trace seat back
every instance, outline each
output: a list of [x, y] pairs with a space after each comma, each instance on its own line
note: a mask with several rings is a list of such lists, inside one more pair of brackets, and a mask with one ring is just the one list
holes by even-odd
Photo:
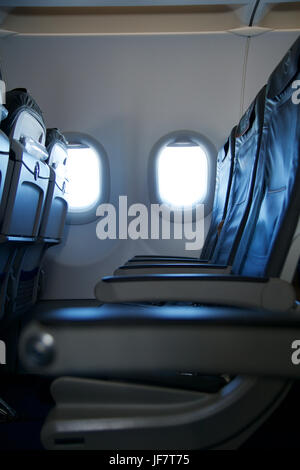
[[228, 204], [231, 188], [232, 178], [234, 165], [235, 143], [235, 138], [236, 128], [234, 127], [225, 144], [218, 153], [217, 162], [215, 193], [212, 216], [209, 230], [202, 250], [200, 260], [209, 260], [212, 256], [217, 240], [219, 232], [226, 218]]
[[260, 91], [241, 119], [236, 129], [234, 163], [231, 188], [228, 203], [226, 216], [217, 241], [211, 261], [212, 263], [224, 265], [231, 265], [235, 257], [238, 246], [245, 228], [252, 202], [253, 192], [257, 174], [257, 169], [263, 122], [264, 105], [265, 97], [265, 86]]
[[47, 162], [50, 168], [51, 176], [51, 180], [49, 184], [43, 216], [39, 233], [40, 237], [60, 240], [62, 237], [68, 206], [65, 198], [66, 182], [66, 163], [68, 155], [67, 141], [57, 128], [47, 129], [46, 146], [49, 156]]
[[16, 88], [6, 93], [6, 107], [8, 111], [8, 116], [2, 121], [1, 128], [10, 139], [21, 140], [22, 137], [29, 137], [43, 145], [45, 144], [46, 132], [41, 110], [35, 101], [25, 88]]
[[15, 285], [20, 263], [25, 249], [37, 237], [50, 175], [50, 169], [44, 161], [48, 156], [44, 147], [45, 139], [45, 127], [40, 109], [30, 95], [23, 89], [17, 89], [6, 93], [6, 105], [8, 112], [1, 123], [0, 146], [0, 274], [1, 281], [0, 298], [0, 318], [6, 313], [10, 313], [10, 308], [4, 308], [14, 299]]
[[38, 242], [28, 246], [24, 252], [16, 274], [16, 285], [13, 306], [14, 315], [20, 315], [27, 311], [36, 302], [41, 285], [40, 276], [44, 255], [49, 247], [60, 242], [63, 234], [67, 210], [67, 203], [65, 197], [66, 174], [65, 174], [67, 155], [67, 141], [58, 129], [47, 129], [46, 144], [48, 155], [47, 163], [50, 169], [50, 178], [39, 233]]
[[[244, 234], [239, 247], [233, 268], [234, 272], [246, 275], [280, 277], [292, 240], [295, 235], [300, 212], [300, 105], [293, 102], [293, 94], [295, 90], [292, 86], [293, 82], [300, 79], [300, 36], [270, 76], [267, 86], [264, 122], [259, 162], [259, 177], [256, 182], [253, 198], [253, 202]], [[294, 260], [290, 260], [294, 265], [292, 271], [295, 271], [299, 256], [299, 251]]]
[[38, 233], [50, 176], [50, 169], [44, 161], [48, 156], [43, 146], [45, 142], [45, 127], [40, 109], [30, 95], [23, 89], [16, 89], [6, 94], [6, 104], [8, 111], [8, 115], [1, 124], [1, 128], [11, 140], [11, 146], [7, 172], [8, 176], [5, 182], [0, 208], [0, 233], [6, 236], [23, 237], [36, 237]]

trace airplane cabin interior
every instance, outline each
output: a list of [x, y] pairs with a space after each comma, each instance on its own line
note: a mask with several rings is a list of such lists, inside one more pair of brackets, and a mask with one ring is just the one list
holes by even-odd
[[105, 463], [140, 467], [195, 464], [197, 450], [299, 449], [300, 334], [300, 1], [255, 0], [86, 0], [0, 0], [0, 450], [27, 453], [98, 451]]

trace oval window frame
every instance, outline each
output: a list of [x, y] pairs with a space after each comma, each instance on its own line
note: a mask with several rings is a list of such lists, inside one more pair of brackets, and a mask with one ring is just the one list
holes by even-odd
[[109, 201], [110, 189], [110, 171], [108, 155], [102, 144], [96, 139], [88, 134], [71, 131], [63, 133], [70, 145], [83, 145], [89, 147], [95, 151], [101, 163], [100, 168], [101, 168], [100, 173], [102, 186], [99, 197], [92, 207], [85, 211], [77, 212], [67, 212], [66, 223], [69, 225], [83, 225], [95, 222], [98, 218], [96, 215], [96, 210], [99, 205], [103, 203], [107, 203]]
[[[151, 204], [163, 204], [168, 205], [160, 197], [158, 185], [157, 171], [158, 165], [158, 159], [161, 151], [164, 147], [177, 141], [190, 141], [204, 148], [207, 156], [207, 190], [205, 198], [198, 204], [204, 204], [204, 218], [212, 212], [213, 206], [215, 187], [216, 166], [217, 152], [216, 148], [208, 138], [202, 134], [196, 131], [186, 130], [177, 130], [164, 135], [155, 143], [150, 152], [148, 167], [148, 185]], [[195, 205], [188, 212], [192, 212], [194, 221], [196, 212]], [[169, 206], [173, 213], [183, 209]]]

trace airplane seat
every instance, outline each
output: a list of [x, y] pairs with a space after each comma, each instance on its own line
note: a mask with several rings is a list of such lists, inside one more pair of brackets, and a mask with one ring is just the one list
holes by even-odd
[[49, 184], [45, 208], [39, 232], [39, 237], [54, 239], [60, 241], [62, 238], [67, 211], [67, 202], [65, 196], [67, 181], [66, 168], [66, 164], [68, 156], [68, 142], [60, 131], [56, 128], [47, 129], [46, 146], [49, 156], [46, 161], [50, 167], [52, 175], [51, 184]]
[[21, 88], [6, 92], [6, 106], [8, 114], [1, 124], [1, 129], [11, 140], [11, 150], [8, 170], [11, 174], [11, 180], [6, 182], [4, 189], [6, 200], [1, 200], [0, 215], [0, 232], [5, 235], [10, 236], [33, 237], [37, 236], [42, 215], [45, 197], [47, 190], [50, 172], [49, 168], [45, 161], [48, 155], [44, 146], [45, 142], [46, 131], [41, 111], [33, 99], [25, 89]]
[[223, 148], [219, 151], [217, 159], [216, 181], [215, 188], [215, 192], [212, 215], [209, 230], [204, 245], [202, 249], [200, 258], [201, 262], [211, 259], [217, 239], [226, 217], [232, 181], [234, 167], [235, 153], [235, 145], [236, 127], [234, 127]]
[[[218, 158], [223, 158], [224, 149], [227, 157], [225, 164], [229, 162], [229, 172], [227, 165], [217, 166], [215, 195], [211, 225], [199, 259], [153, 256], [144, 257], [140, 255], [131, 259], [128, 263], [116, 270], [114, 274], [119, 275], [142, 274], [160, 272], [164, 273], [197, 271], [203, 269], [207, 272], [212, 269], [214, 273], [225, 272], [224, 268], [231, 265], [244, 227], [252, 196], [252, 190], [256, 174], [257, 159], [262, 129], [265, 92], [265, 87], [263, 87], [243, 115], [238, 124], [231, 133], [229, 140], [230, 146], [226, 153], [226, 145], [219, 151]], [[221, 185], [222, 193], [218, 184], [219, 178], [226, 183]], [[236, 196], [241, 196], [240, 200], [236, 201]], [[222, 214], [218, 214], [220, 206]], [[228, 158], [229, 149], [231, 158]], [[242, 165], [243, 171], [239, 171]], [[221, 170], [220, 175], [217, 173]]]
[[[95, 286], [95, 294], [101, 305], [88, 308], [80, 305], [73, 309], [45, 306], [36, 311], [36, 316], [23, 332], [19, 352], [24, 366], [29, 372], [61, 377], [52, 383], [52, 393], [56, 403], [42, 430], [42, 441], [47, 449], [129, 449], [136, 448], [179, 449], [236, 448], [251, 435], [276, 408], [288, 391], [291, 379], [300, 379], [300, 370], [291, 359], [294, 341], [300, 334], [300, 307], [291, 284], [299, 258], [300, 150], [299, 146], [300, 108], [293, 103], [293, 81], [300, 79], [300, 36], [272, 74], [267, 83], [263, 127], [255, 170], [256, 176], [252, 191], [252, 202], [230, 275], [180, 274], [106, 277]], [[227, 374], [232, 378], [218, 393], [211, 395], [199, 392], [125, 383], [132, 374], [182, 370], [206, 374]], [[239, 185], [230, 197], [241, 204], [248, 188]], [[101, 374], [123, 378], [122, 382], [96, 380]], [[238, 138], [242, 142], [247, 134], [243, 133]], [[244, 166], [240, 164], [238, 171], [243, 172]], [[160, 305], [144, 304], [159, 301]]]
[[[203, 256], [210, 258], [205, 263], [202, 259], [202, 252], [197, 264], [188, 260], [177, 260], [171, 263], [168, 259], [160, 263], [140, 258], [136, 261], [120, 267], [113, 274], [118, 275], [128, 275], [194, 273], [219, 274], [230, 273], [237, 249], [242, 236], [252, 202], [253, 190], [255, 184], [263, 122], [265, 97], [265, 87], [263, 87], [249, 106], [230, 136], [230, 149], [231, 159], [221, 167], [221, 173], [216, 178], [225, 176], [225, 191], [217, 191], [214, 203], [214, 209], [217, 215], [213, 215], [212, 224], [205, 242]], [[219, 206], [224, 208], [223, 215], [219, 213]], [[230, 185], [226, 182], [228, 176]]]
[[42, 112], [38, 105], [25, 88], [17, 88], [6, 92], [6, 107], [8, 111], [8, 116], [1, 122], [1, 128], [6, 135], [11, 139], [20, 140], [24, 137], [30, 138], [43, 145], [45, 144], [46, 132]]
[[257, 184], [258, 173], [257, 169], [260, 156], [260, 150], [262, 133], [264, 118], [265, 96], [266, 87], [263, 87], [242, 117], [236, 129], [235, 144], [235, 160], [233, 180], [229, 197], [227, 213], [221, 228], [217, 243], [211, 261], [213, 263], [227, 264], [231, 266], [234, 261], [236, 255], [236, 251], [242, 237], [248, 217], [248, 214], [253, 202], [253, 194], [254, 188]]
[[[247, 138], [247, 133], [243, 132], [236, 139], [236, 164], [233, 179], [238, 184], [232, 186], [227, 217], [218, 240], [217, 255], [219, 250], [222, 258], [226, 244], [230, 245], [231, 251], [235, 249], [236, 240], [238, 242], [230, 274], [219, 275], [201, 274], [153, 274], [105, 277], [95, 287], [96, 298], [102, 302], [136, 302], [187, 301], [251, 307], [282, 311], [293, 309], [295, 305], [295, 292], [291, 285], [299, 258], [298, 236], [299, 232], [299, 190], [296, 182], [299, 177], [299, 107], [293, 103], [293, 90], [291, 83], [299, 78], [300, 37], [268, 80], [264, 105], [262, 133], [258, 130], [261, 125], [254, 132], [254, 140]], [[250, 171], [255, 176], [248, 180], [244, 178], [244, 171], [248, 176], [247, 157], [253, 152], [251, 142], [255, 149], [255, 164]], [[242, 218], [241, 208], [244, 203], [246, 194], [251, 194], [251, 202]], [[240, 228], [236, 231], [236, 222], [242, 220], [242, 234], [238, 239]], [[239, 146], [244, 148], [243, 153], [239, 152]], [[264, 88], [261, 93], [265, 94]]]
[[65, 197], [66, 185], [66, 163], [68, 155], [67, 142], [65, 138], [57, 128], [47, 129], [46, 140], [46, 148], [49, 155], [46, 162], [50, 168], [50, 178], [42, 217], [38, 236], [38, 240], [33, 246], [28, 246], [23, 256], [21, 265], [16, 282], [16, 292], [13, 310], [17, 316], [25, 312], [36, 302], [38, 295], [38, 291], [40, 287], [39, 282], [42, 266], [43, 259], [47, 249], [59, 243], [62, 239], [67, 212], [67, 202]]
[[10, 308], [4, 308], [4, 304], [13, 299], [15, 291], [15, 282], [19, 268], [26, 246], [35, 242], [38, 233], [44, 206], [50, 175], [50, 169], [44, 160], [49, 156], [44, 146], [45, 142], [46, 131], [41, 110], [26, 90], [22, 88], [6, 92], [6, 106], [8, 114], [1, 123], [1, 130], [10, 139], [10, 149], [5, 180], [3, 182], [0, 210], [1, 257], [2, 261], [1, 273], [5, 280], [1, 294], [2, 302], [2, 308], [0, 316], [9, 315]]
[[299, 106], [293, 102], [293, 90], [292, 83], [300, 79], [300, 37], [298, 39], [271, 75], [267, 84], [264, 125], [263, 129], [261, 153], [264, 158], [260, 158], [258, 173], [263, 176], [260, 183], [255, 185], [252, 205], [245, 229], [245, 234], [237, 252], [234, 267], [234, 271], [246, 276], [282, 277], [292, 282], [297, 266], [299, 258], [300, 212], [300, 150], [299, 146], [300, 136], [300, 115]]

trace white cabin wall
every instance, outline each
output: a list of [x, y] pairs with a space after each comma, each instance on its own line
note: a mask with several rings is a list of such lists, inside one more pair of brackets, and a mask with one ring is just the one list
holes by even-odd
[[[186, 129], [198, 131], [208, 137], [217, 148], [223, 144], [233, 125], [237, 123], [240, 115], [243, 71], [247, 39], [229, 33], [167, 36], [128, 36], [64, 37], [22, 36], [8, 37], [0, 41], [2, 67], [8, 89], [16, 87], [27, 87], [43, 110], [47, 127], [58, 127], [63, 131], [78, 131], [92, 135], [104, 145], [110, 161], [111, 181], [110, 202], [117, 204], [119, 195], [127, 194], [129, 203], [139, 202], [149, 205], [147, 178], [147, 167], [150, 150], [155, 142], [163, 135], [173, 130]], [[96, 238], [96, 222], [87, 225], [67, 227], [64, 244], [49, 251], [46, 267], [47, 276], [45, 298], [91, 298], [96, 281], [104, 275], [109, 274], [133, 254], [150, 253], [199, 255], [184, 251], [184, 241], [125, 241], [111, 240], [101, 241]], [[269, 33], [250, 40], [244, 99], [245, 104], [251, 101], [269, 74], [298, 34], [294, 33]], [[209, 216], [205, 221], [207, 231], [209, 224]]]

